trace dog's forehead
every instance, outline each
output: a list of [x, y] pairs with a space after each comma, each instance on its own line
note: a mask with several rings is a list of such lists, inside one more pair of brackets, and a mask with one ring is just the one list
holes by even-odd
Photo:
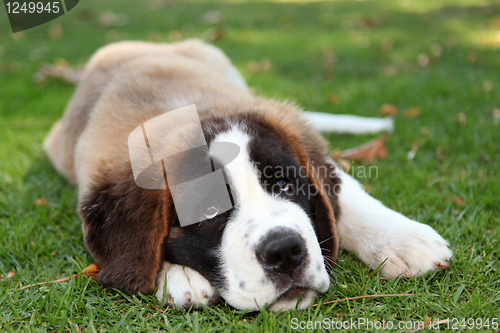
[[215, 151], [214, 147], [214, 143], [231, 143], [237, 145], [239, 149], [238, 155], [231, 161], [224, 165], [225, 172], [228, 177], [231, 184], [231, 188], [237, 193], [233, 193], [238, 201], [242, 201], [250, 191], [259, 191], [260, 186], [254, 165], [252, 163], [249, 156], [249, 143], [251, 139], [250, 135], [243, 130], [239, 125], [233, 125], [227, 130], [216, 135], [212, 141], [209, 149], [209, 153], [213, 158], [217, 159], [218, 152]]

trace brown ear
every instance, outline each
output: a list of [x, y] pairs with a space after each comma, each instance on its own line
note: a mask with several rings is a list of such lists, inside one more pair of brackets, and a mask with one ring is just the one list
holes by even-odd
[[98, 263], [101, 269], [97, 277], [98, 282], [101, 286], [116, 288], [126, 292], [150, 294], [155, 290], [157, 275], [161, 266], [161, 255], [163, 243], [168, 234], [169, 224], [170, 199], [166, 190], [149, 190], [138, 187], [135, 183], [131, 174], [119, 180], [108, 173], [102, 176], [79, 204], [79, 214], [83, 222], [83, 227], [85, 243], [89, 251]]
[[340, 214], [337, 195], [340, 190], [340, 179], [336, 175], [334, 166], [324, 162], [320, 166], [317, 161], [316, 165], [311, 168], [313, 172], [309, 179], [318, 191], [318, 195], [315, 202], [315, 219], [317, 236], [321, 247], [323, 256], [329, 257], [335, 261], [337, 260], [338, 250], [339, 245], [336, 230], [336, 220]]
[[337, 195], [340, 191], [341, 180], [337, 175], [335, 166], [326, 162], [326, 143], [318, 134], [304, 130], [298, 137], [294, 145], [297, 149], [301, 166], [306, 169], [309, 179], [317, 193], [317, 197], [315, 203], [315, 220], [317, 237], [321, 247], [323, 256], [331, 257], [335, 262], [337, 258], [339, 245], [336, 230], [336, 219], [340, 214]]

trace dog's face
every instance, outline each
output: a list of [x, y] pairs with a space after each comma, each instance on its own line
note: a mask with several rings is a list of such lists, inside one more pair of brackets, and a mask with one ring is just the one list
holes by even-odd
[[[206, 151], [192, 151], [188, 154], [190, 163], [183, 163], [181, 154], [175, 173], [167, 175], [168, 189], [143, 189], [135, 183], [127, 151], [115, 152], [112, 162], [98, 166], [100, 174], [79, 206], [87, 248], [101, 266], [98, 281], [101, 285], [132, 292], [152, 293], [156, 289], [163, 262], [190, 267], [202, 275], [229, 304], [239, 309], [257, 309], [267, 304], [274, 310], [294, 308], [300, 298], [299, 308], [306, 308], [316, 294], [328, 290], [329, 276], [325, 268], [324, 256], [333, 263], [336, 258], [338, 245], [335, 229], [335, 218], [339, 216], [335, 197], [340, 182], [332, 165], [326, 163], [321, 144], [293, 113], [284, 117], [269, 116], [267, 110], [261, 114], [241, 112], [237, 115], [220, 116], [206, 115], [201, 121], [207, 144]], [[219, 202], [202, 200], [212, 192], [221, 189], [204, 186], [180, 193], [181, 202], [197, 223], [181, 227], [170, 192], [171, 186], [203, 175], [189, 165], [206, 163], [210, 155], [213, 162], [212, 169], [222, 169], [233, 208], [224, 211]], [[175, 151], [186, 151], [190, 137], [181, 126], [165, 133], [170, 137], [176, 137], [177, 141], [167, 140], [164, 146], [168, 149], [175, 147]], [[220, 142], [239, 147], [239, 152], [233, 160], [225, 163], [219, 160], [218, 148]], [[163, 164], [155, 163], [151, 168], [151, 175], [157, 175]], [[165, 182], [162, 177], [151, 176], [152, 181]]]
[[[180, 228], [178, 220], [173, 224], [163, 248], [163, 260], [192, 268], [204, 276], [230, 305], [240, 309], [256, 309], [268, 303], [271, 310], [288, 309], [295, 307], [300, 298], [299, 308], [307, 307], [315, 295], [326, 291], [329, 287], [329, 279], [319, 242], [332, 243], [331, 222], [326, 219], [325, 202], [301, 161], [300, 151], [288, 140], [265, 124], [256, 119], [232, 119], [203, 121], [203, 127], [208, 145], [208, 155], [217, 160], [217, 154], [214, 150], [214, 143], [234, 143], [240, 148], [238, 156], [232, 161], [221, 167], [227, 181], [233, 208], [219, 215], [220, 204], [213, 200], [192, 207], [193, 214], [201, 216], [202, 222]], [[331, 256], [332, 248], [325, 244], [324, 253]], [[200, 189], [200, 193], [208, 193], [211, 189]]]

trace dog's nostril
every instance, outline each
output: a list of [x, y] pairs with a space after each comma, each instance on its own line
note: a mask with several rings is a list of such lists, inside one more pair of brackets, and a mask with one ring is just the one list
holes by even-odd
[[278, 233], [273, 233], [264, 239], [259, 247], [258, 254], [265, 266], [270, 269], [280, 272], [286, 273], [291, 275], [296, 267], [300, 265], [305, 255], [305, 247], [300, 236], [294, 232], [282, 232]]

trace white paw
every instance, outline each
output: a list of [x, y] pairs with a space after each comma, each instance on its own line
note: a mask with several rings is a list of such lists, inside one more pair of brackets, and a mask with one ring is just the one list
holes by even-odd
[[387, 259], [381, 270], [384, 277], [391, 279], [400, 275], [407, 277], [424, 274], [430, 270], [446, 267], [452, 255], [452, 251], [448, 247], [448, 242], [443, 239], [432, 227], [424, 224], [412, 221], [405, 223], [394, 225], [392, 230], [389, 229], [384, 238], [378, 241], [379, 245], [375, 252], [369, 266], [374, 269]]
[[[165, 262], [158, 278], [158, 287], [156, 296], [162, 306], [167, 306], [178, 309], [183, 308], [200, 308], [202, 303], [210, 306], [217, 303], [219, 299], [219, 295], [217, 292], [205, 278], [193, 269], [183, 266]], [[166, 291], [165, 288], [165, 280], [166, 282]]]

